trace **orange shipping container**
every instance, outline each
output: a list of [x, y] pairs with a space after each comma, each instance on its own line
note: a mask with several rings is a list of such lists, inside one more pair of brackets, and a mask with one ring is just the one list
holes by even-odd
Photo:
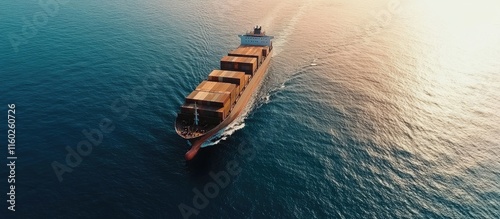
[[234, 84], [222, 82], [207, 81], [203, 81], [195, 90], [202, 91], [206, 91], [216, 93], [226, 93], [230, 94], [230, 104], [234, 103], [236, 98], [239, 93], [239, 88], [237, 89], [238, 86]]
[[220, 66], [222, 70], [240, 71], [244, 71], [246, 74], [250, 74], [253, 75], [257, 67], [257, 58], [241, 57], [229, 56], [225, 56], [221, 59]]
[[194, 105], [195, 101], [198, 105], [210, 106], [215, 107], [223, 107], [227, 105], [230, 105], [230, 94], [226, 93], [216, 93], [194, 90], [191, 94], [186, 97], [186, 103], [193, 103]]
[[263, 56], [267, 56], [269, 53], [269, 47], [267, 46], [265, 47], [263, 47], [262, 50], [262, 54]]
[[228, 53], [229, 56], [246, 57], [252, 57], [257, 59], [257, 64], [260, 65], [260, 63], [262, 60], [262, 54], [263, 56], [262, 48], [264, 47], [240, 47]]
[[246, 81], [245, 86], [246, 86], [250, 80], [251, 75], [250, 77], [250, 75], [245, 75], [245, 83]]
[[216, 81], [230, 83], [237, 85], [239, 85], [238, 88], [239, 86], [238, 92], [241, 92], [241, 89], [246, 85], [247, 81], [247, 77], [246, 77], [244, 72], [233, 71], [215, 70], [214, 70], [209, 74], [208, 79], [210, 81]]

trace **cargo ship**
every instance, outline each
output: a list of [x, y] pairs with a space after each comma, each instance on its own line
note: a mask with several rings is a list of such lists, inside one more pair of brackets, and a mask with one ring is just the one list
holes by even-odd
[[273, 50], [272, 42], [273, 36], [269, 36], [263, 31], [261, 26], [255, 26], [253, 30], [239, 36], [241, 40], [240, 46], [230, 52], [220, 60], [220, 69], [214, 70], [209, 74], [207, 80], [202, 81], [185, 99], [185, 103], [181, 106], [175, 122], [175, 129], [178, 135], [187, 140], [191, 148], [185, 155], [185, 160], [192, 160], [196, 155], [204, 142], [219, 134], [241, 114], [247, 105], [252, 96], [256, 92], [268, 69]]

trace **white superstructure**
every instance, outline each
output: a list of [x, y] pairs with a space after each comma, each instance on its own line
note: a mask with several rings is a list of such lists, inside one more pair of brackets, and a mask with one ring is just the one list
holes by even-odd
[[271, 39], [275, 38], [274, 37], [265, 35], [265, 32], [261, 32], [262, 28], [261, 26], [255, 26], [253, 32], [248, 32], [244, 35], [239, 35], [239, 36], [241, 40], [241, 45], [263, 46], [267, 46], [271, 47], [272, 46]]

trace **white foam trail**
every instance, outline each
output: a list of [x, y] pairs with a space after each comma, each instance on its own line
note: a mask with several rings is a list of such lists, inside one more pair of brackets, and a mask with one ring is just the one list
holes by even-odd
[[267, 92], [266, 96], [265, 96], [261, 98], [262, 102], [262, 104], [266, 104], [270, 103], [271, 99], [270, 101], [272, 95], [285, 88], [286, 87], [285, 83], [287, 82], [283, 82], [280, 86], [272, 89]]
[[288, 37], [294, 32], [296, 28], [295, 27], [302, 16], [304, 15], [307, 8], [311, 3], [311, 1], [309, 1], [303, 5], [299, 8], [299, 10], [290, 20], [283, 32], [277, 36], [276, 35], [276, 39], [273, 42], [274, 52], [273, 57], [278, 55], [281, 52], [283, 47], [287, 42]]
[[[244, 121], [248, 116], [248, 114], [251, 110], [255, 101], [256, 95], [254, 95], [249, 101], [247, 105], [244, 109], [241, 115], [237, 118], [224, 129], [220, 131], [208, 140], [202, 144], [201, 148], [207, 147], [215, 145], [226, 139], [238, 130], [239, 130], [245, 127], [245, 123]], [[258, 90], [260, 89], [260, 85], [257, 89]]]
[[240, 117], [242, 118], [241, 121], [237, 121], [233, 123], [228, 127], [226, 128], [222, 134], [222, 140], [226, 140], [226, 137], [230, 136], [238, 130], [239, 130], [245, 127], [244, 118]]
[[221, 135], [222, 132], [221, 131], [219, 132], [213, 136], [208, 140], [204, 142], [201, 146], [201, 148], [212, 146], [217, 144], [222, 140]]
[[244, 119], [246, 119], [247, 115], [247, 113], [243, 113], [245, 114], [240, 116], [230, 124], [224, 129], [218, 132], [218, 133], [202, 144], [201, 148], [216, 145], [222, 141], [225, 140], [234, 133], [238, 130], [239, 130], [245, 127]]
[[[249, 102], [243, 113], [224, 129], [220, 131], [211, 138], [202, 144], [201, 148], [212, 146], [217, 144], [226, 139], [238, 130], [239, 130], [245, 127], [244, 121], [247, 117], [249, 112], [252, 108], [256, 98], [254, 95]], [[302, 17], [305, 12], [306, 7], [307, 7], [312, 3], [309, 1], [300, 7], [298, 12], [294, 15], [283, 32], [274, 40], [273, 44], [275, 51], [273, 57], [281, 52], [281, 48], [287, 41], [288, 36], [292, 34], [298, 21]], [[275, 18], [276, 17], [272, 16], [264, 19], [263, 24], [270, 26], [270, 25]], [[264, 103], [269, 103], [270, 99], [271, 91], [266, 95]], [[277, 12], [271, 14], [278, 14], [277, 11], [280, 7], [276, 7], [273, 11]], [[285, 87], [284, 83], [277, 89], [281, 89]], [[260, 86], [256, 89], [259, 90]]]
[[281, 1], [280, 3], [273, 8], [271, 12], [267, 13], [269, 15], [260, 20], [259, 24], [269, 30], [273, 28], [273, 22], [276, 17], [276, 15], [278, 15], [280, 14], [280, 10], [282, 10], [284, 4], [286, 4], [286, 2], [285, 1]]
[[266, 104], [270, 102], [270, 98], [271, 94], [269, 93], [264, 97], [262, 98], [264, 102], [264, 104]]
[[317, 62], [316, 64], [317, 60], [318, 59], [314, 59], [310, 65], [311, 66], [317, 66]]

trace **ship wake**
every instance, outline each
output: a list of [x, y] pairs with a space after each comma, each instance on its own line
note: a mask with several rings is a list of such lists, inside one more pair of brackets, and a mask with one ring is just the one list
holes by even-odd
[[298, 11], [289, 21], [285, 28], [276, 38], [276, 39], [273, 44], [275, 49], [273, 56], [278, 56], [281, 52], [282, 51], [284, 46], [288, 41], [289, 36], [291, 36], [296, 29], [297, 24], [300, 20], [306, 13], [308, 9], [311, 5], [311, 1], [308, 1], [298, 9]]
[[201, 145], [201, 148], [212, 146], [219, 144], [221, 141], [225, 141], [226, 139], [237, 131], [244, 128], [245, 126], [245, 119], [246, 119], [254, 104], [255, 100], [254, 96], [245, 108], [241, 115], [237, 118], [224, 129], [220, 131], [205, 142]]
[[219, 144], [220, 142], [225, 140], [234, 133], [238, 130], [239, 130], [245, 127], [244, 119], [246, 118], [242, 117], [239, 117], [238, 119], [229, 125], [223, 130], [219, 131], [219, 133], [218, 133], [202, 144], [201, 148], [212, 146]]
[[[302, 66], [299, 70], [295, 70], [291, 75], [286, 77], [283, 82], [279, 83], [275, 83], [269, 90], [265, 92], [265, 96], [261, 97], [261, 101], [257, 104], [258, 106], [256, 107], [260, 107], [262, 105], [269, 104], [271, 101], [272, 97], [283, 91], [287, 88], [288, 83], [298, 78], [303, 76], [306, 72], [307, 67], [313, 66], [317, 66], [315, 65], [311, 64], [306, 66]], [[312, 63], [316, 63], [317, 59], [313, 59]]]

